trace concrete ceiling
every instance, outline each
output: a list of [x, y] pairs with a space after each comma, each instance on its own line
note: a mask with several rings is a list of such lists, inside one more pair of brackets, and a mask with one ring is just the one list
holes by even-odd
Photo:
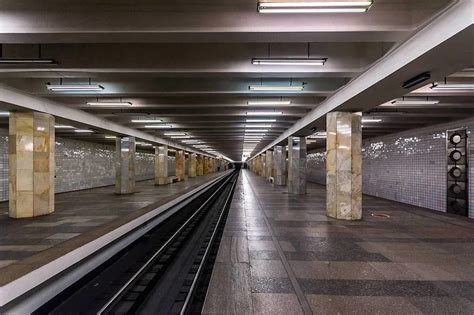
[[[82, 111], [116, 124], [168, 140], [163, 131], [146, 129], [143, 124], [131, 123], [132, 119], [158, 118], [173, 126], [172, 131], [181, 131], [208, 144], [221, 154], [233, 160], [241, 160], [248, 111], [282, 111], [283, 115], [276, 117], [262, 141], [255, 147], [254, 154], [288, 133], [308, 136], [315, 127], [321, 128], [321, 120], [314, 119], [300, 127], [298, 123], [386, 57], [420, 30], [459, 1], [437, 0], [376, 0], [369, 12], [362, 14], [286, 14], [264, 15], [256, 13], [256, 0], [102, 1], [58, 1], [11, 0], [0, 2], [0, 41], [3, 45], [3, 57], [37, 58], [40, 49], [42, 57], [56, 59], [58, 66], [0, 66], [0, 83], [20, 91], [65, 107]], [[399, 119], [400, 112], [384, 119], [384, 126], [371, 126], [364, 130], [364, 136], [373, 136], [457, 117], [452, 110], [461, 108], [472, 114], [472, 94], [440, 95], [440, 107], [402, 109], [408, 119]], [[327, 63], [321, 67], [258, 66], [250, 64], [252, 57], [315, 57], [328, 58]], [[346, 110], [364, 110], [367, 115], [391, 115], [392, 108], [374, 108], [388, 99], [371, 91], [356, 102], [344, 104]], [[46, 90], [46, 83], [58, 84], [61, 79], [63, 83], [100, 84], [106, 89], [97, 93], [56, 93]], [[305, 91], [282, 93], [249, 91], [249, 85], [303, 85]], [[451, 66], [434, 72], [439, 76], [450, 74], [472, 65], [464, 55], [463, 60], [454, 60]], [[103, 101], [131, 101], [133, 107], [92, 107], [85, 103], [97, 100]], [[267, 106], [246, 105], [249, 100], [289, 100], [291, 105]], [[97, 130], [96, 134], [80, 138], [103, 142], [108, 130]], [[417, 73], [419, 67], [413, 63], [403, 70], [403, 76]], [[388, 93], [393, 98], [407, 94], [400, 89]], [[457, 80], [471, 80], [465, 70]], [[59, 135], [77, 137], [71, 133], [58, 131]], [[87, 126], [88, 121], [74, 121]], [[11, 106], [4, 101], [0, 108]], [[420, 95], [425, 98], [424, 91], [416, 91]], [[365, 102], [368, 96], [374, 101]], [[264, 116], [251, 118], [269, 119]], [[362, 101], [368, 106], [359, 106]], [[378, 94], [386, 92], [384, 87]]]

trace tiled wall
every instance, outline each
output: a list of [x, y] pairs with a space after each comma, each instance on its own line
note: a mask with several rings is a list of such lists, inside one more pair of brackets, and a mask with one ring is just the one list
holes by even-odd
[[[60, 138], [56, 138], [56, 160], [55, 189], [57, 193], [110, 185], [114, 185], [115, 181], [115, 149], [114, 145], [106, 145], [76, 140]], [[0, 201], [8, 199], [8, 138], [3, 130], [0, 133]], [[136, 157], [136, 180], [154, 179], [154, 153], [137, 152]]]
[[[447, 189], [446, 178], [446, 147], [445, 130], [466, 127], [472, 132], [474, 128], [474, 120], [465, 120], [463, 121], [423, 128], [371, 139], [364, 141], [363, 148], [363, 193], [418, 206], [440, 211], [446, 211], [446, 193]], [[319, 183], [325, 184], [325, 156], [323, 150], [308, 153], [308, 180]], [[469, 177], [470, 217], [474, 218], [474, 133], [471, 133], [469, 139], [470, 152], [469, 157]]]

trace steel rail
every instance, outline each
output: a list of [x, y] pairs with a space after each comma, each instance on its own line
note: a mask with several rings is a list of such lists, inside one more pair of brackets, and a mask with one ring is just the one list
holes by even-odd
[[119, 289], [104, 305], [96, 314], [98, 315], [102, 315], [135, 281], [139, 278], [143, 271], [147, 269], [155, 259], [158, 256], [166, 249], [171, 242], [173, 242], [183, 229], [185, 229], [192, 220], [211, 200], [221, 189], [225, 185], [229, 182], [232, 177], [230, 174], [229, 178], [225, 180], [225, 181], [194, 213], [160, 248], [155, 253], [152, 257], [148, 259], [146, 263]]
[[205, 264], [206, 263], [211, 249], [218, 230], [220, 226], [222, 219], [225, 213], [225, 210], [229, 203], [229, 201], [233, 194], [232, 193], [238, 181], [235, 181], [228, 195], [222, 211], [218, 219], [217, 223], [205, 252], [202, 260], [196, 273], [189, 291], [187, 294], [185, 301], [181, 309], [180, 315], [185, 315], [189, 304], [194, 291], [195, 290]]

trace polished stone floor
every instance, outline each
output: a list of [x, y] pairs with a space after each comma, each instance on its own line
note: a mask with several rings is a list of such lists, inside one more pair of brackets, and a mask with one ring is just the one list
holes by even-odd
[[325, 217], [325, 186], [308, 184], [308, 195], [294, 196], [286, 194], [286, 187], [274, 187], [261, 177], [244, 169], [240, 176], [218, 254], [204, 308], [204, 313], [211, 314], [447, 314], [474, 314], [474, 221], [391, 201], [364, 195], [363, 204], [364, 219], [358, 222], [338, 221]]
[[[26, 263], [25, 259], [57, 246], [62, 246], [65, 241], [90, 232], [94, 234], [94, 230], [108, 223], [148, 206], [153, 206], [167, 199], [171, 199], [184, 192], [213, 178], [219, 174], [211, 174], [164, 186], [155, 186], [153, 180], [137, 182], [137, 193], [130, 195], [115, 195], [113, 186], [91, 189], [74, 192], [56, 194], [56, 211], [50, 215], [28, 219], [12, 219], [8, 217], [8, 202], [0, 202], [0, 268], [20, 264]], [[2, 269], [0, 269], [0, 283], [6, 271], [2, 275]]]

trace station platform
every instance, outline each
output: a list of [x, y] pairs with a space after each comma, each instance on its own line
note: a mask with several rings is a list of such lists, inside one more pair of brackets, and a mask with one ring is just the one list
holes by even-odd
[[136, 193], [127, 195], [115, 195], [113, 186], [56, 194], [55, 212], [50, 215], [28, 219], [12, 219], [8, 217], [8, 202], [0, 202], [0, 289], [4, 289], [7, 284], [34, 271], [64, 255], [113, 231], [161, 206], [166, 204], [188, 193], [223, 174], [222, 172], [210, 174], [163, 186], [154, 186], [154, 180], [136, 182]]
[[308, 194], [296, 196], [287, 194], [286, 187], [273, 186], [266, 180], [247, 170], [243, 170], [239, 178], [206, 297], [203, 313], [208, 314], [446, 314], [474, 314], [474, 221], [391, 201], [363, 195], [363, 221], [337, 221], [325, 216], [325, 186], [308, 183]]

